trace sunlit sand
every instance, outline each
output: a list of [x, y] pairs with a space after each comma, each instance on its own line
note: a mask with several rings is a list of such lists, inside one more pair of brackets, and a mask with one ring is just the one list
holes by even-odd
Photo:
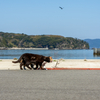
[[[43, 67], [48, 68], [100, 68], [100, 60], [98, 59], [54, 59], [56, 60], [52, 60], [54, 61], [50, 63], [45, 63], [47, 64]], [[19, 63], [12, 63], [13, 59], [0, 59], [0, 70], [20, 70]]]

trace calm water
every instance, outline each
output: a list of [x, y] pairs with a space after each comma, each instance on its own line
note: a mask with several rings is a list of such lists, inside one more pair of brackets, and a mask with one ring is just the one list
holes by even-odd
[[0, 59], [9, 59], [18, 58], [24, 53], [31, 53], [38, 54], [46, 56], [52, 56], [54, 60], [55, 59], [61, 59], [59, 58], [68, 59], [100, 59], [100, 57], [94, 57], [93, 54], [93, 50], [0, 50]]

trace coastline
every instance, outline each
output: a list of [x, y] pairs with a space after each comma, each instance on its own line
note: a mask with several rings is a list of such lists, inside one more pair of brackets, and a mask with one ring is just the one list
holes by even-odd
[[14, 47], [12, 48], [0, 47], [0, 50], [48, 50], [47, 46], [46, 48], [18, 48]]
[[[71, 69], [78, 68], [100, 68], [100, 59], [54, 59], [53, 62], [49, 63], [45, 63], [47, 64], [43, 67], [48, 68], [66, 68], [70, 69], [73, 68]], [[19, 68], [20, 64], [18, 63], [13, 63], [11, 62], [15, 60], [12, 59], [0, 59], [0, 70], [20, 70], [20, 66]], [[27, 70], [29, 70], [28, 68]]]

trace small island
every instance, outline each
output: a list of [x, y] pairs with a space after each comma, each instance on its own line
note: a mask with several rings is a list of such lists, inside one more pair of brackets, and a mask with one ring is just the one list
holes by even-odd
[[87, 42], [80, 39], [69, 37], [65, 37], [58, 35], [27, 35], [23, 33], [22, 34], [18, 33], [17, 34], [13, 33], [10, 33], [0, 32], [0, 49], [8, 49], [8, 48], [12, 49], [16, 48], [18, 49], [22, 48], [21, 49], [25, 48], [26, 49], [30, 48], [31, 49], [40, 48], [38, 49], [43, 49], [43, 48], [47, 50], [49, 49], [60, 50], [75, 49], [89, 49], [89, 44]]

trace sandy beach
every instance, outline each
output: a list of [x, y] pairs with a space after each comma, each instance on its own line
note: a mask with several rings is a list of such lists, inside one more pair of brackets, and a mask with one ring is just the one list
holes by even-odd
[[[54, 61], [50, 63], [45, 63], [47, 64], [43, 67], [48, 68], [100, 68], [100, 60], [98, 59], [54, 59], [56, 60], [52, 60]], [[20, 70], [19, 63], [13, 63], [11, 62], [15, 60], [11, 59], [0, 59], [0, 70]]]

